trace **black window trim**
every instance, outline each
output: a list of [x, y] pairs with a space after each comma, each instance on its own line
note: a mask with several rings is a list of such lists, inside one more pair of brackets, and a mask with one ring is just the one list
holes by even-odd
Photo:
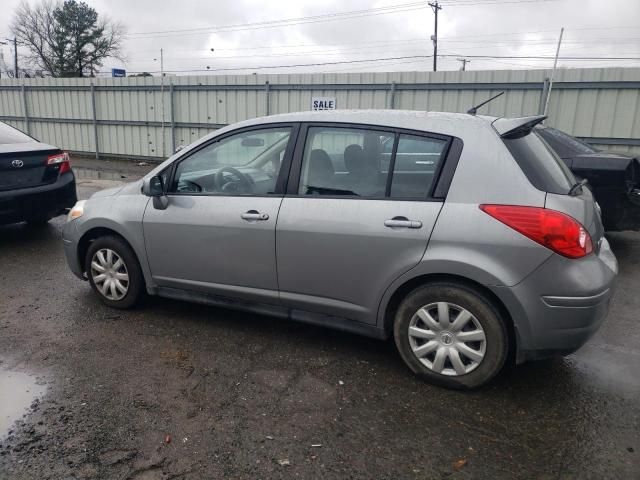
[[[462, 151], [463, 143], [459, 138], [437, 133], [382, 125], [342, 122], [306, 122], [301, 122], [285, 192], [287, 198], [343, 199], [352, 200], [370, 200], [442, 202], [446, 197]], [[372, 130], [394, 134], [394, 144], [390, 161], [385, 196], [363, 197], [355, 195], [299, 195], [299, 184], [305, 147], [309, 129], [314, 127], [357, 129]], [[447, 142], [443, 150], [443, 159], [434, 175], [434, 180], [426, 197], [390, 197], [390, 189], [399, 139], [401, 134], [443, 140]]]
[[[300, 131], [300, 122], [275, 122], [258, 124], [231, 130], [213, 138], [194, 149], [186, 153], [175, 160], [167, 167], [170, 171], [168, 177], [168, 185], [163, 185], [164, 192], [168, 196], [187, 196], [220, 197], [253, 197], [255, 198], [264, 197], [268, 198], [284, 196], [287, 179], [291, 165], [294, 151]], [[169, 186], [173, 184], [177, 166], [183, 161], [189, 158], [194, 154], [228, 137], [250, 131], [283, 128], [286, 127], [291, 128], [290, 135], [280, 168], [273, 193], [259, 195], [255, 194], [244, 195], [240, 194], [225, 194], [206, 192], [169, 192]], [[157, 175], [162, 175], [163, 171]]]

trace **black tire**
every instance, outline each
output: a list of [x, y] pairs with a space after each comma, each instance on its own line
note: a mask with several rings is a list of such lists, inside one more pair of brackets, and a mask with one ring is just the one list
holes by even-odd
[[[484, 385], [502, 370], [508, 355], [508, 333], [505, 322], [498, 310], [486, 296], [472, 288], [451, 282], [440, 282], [429, 284], [416, 288], [401, 303], [396, 313], [394, 321], [394, 337], [396, 345], [402, 358], [412, 371], [429, 382], [450, 388], [461, 389], [472, 389]], [[452, 376], [435, 372], [422, 363], [413, 352], [408, 333], [411, 320], [421, 307], [438, 302], [446, 302], [464, 308], [473, 315], [484, 331], [486, 342], [484, 357], [474, 369], [468, 373]]]
[[[145, 285], [144, 280], [138, 260], [132, 248], [122, 239], [116, 236], [104, 236], [95, 240], [90, 244], [85, 257], [85, 266], [90, 285], [104, 304], [111, 307], [121, 309], [128, 309], [133, 307], [139, 300], [144, 290]], [[116, 300], [110, 299], [106, 297], [95, 284], [91, 271], [91, 263], [94, 256], [98, 251], [106, 248], [113, 250], [124, 262], [129, 278], [127, 291], [123, 298]]]

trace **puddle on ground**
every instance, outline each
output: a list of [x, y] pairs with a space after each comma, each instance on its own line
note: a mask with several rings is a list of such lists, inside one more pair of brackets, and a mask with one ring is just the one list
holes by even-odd
[[5, 370], [0, 370], [0, 439], [4, 438], [15, 422], [23, 416], [28, 410], [34, 399], [41, 397], [47, 388], [43, 385], [38, 383], [35, 377], [21, 372]]

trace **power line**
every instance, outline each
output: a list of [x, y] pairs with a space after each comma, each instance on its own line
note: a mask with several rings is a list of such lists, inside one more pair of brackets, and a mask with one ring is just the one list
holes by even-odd
[[[413, 59], [415, 60], [432, 58], [432, 55], [412, 55], [408, 56], [401, 56], [369, 59], [347, 60], [342, 61], [276, 65], [256, 66], [229, 67], [212, 69], [165, 70], [165, 72], [177, 73], [196, 72], [210, 72], [223, 71], [246, 70], [254, 70], [319, 66], [362, 63], [397, 60]], [[555, 56], [535, 56], [513, 55], [468, 55], [465, 57], [484, 59], [510, 59], [553, 60]], [[565, 56], [559, 58], [560, 60], [591, 61], [610, 61], [614, 60], [621, 61], [625, 60], [640, 61], [640, 56], [634, 57], [589, 57]], [[460, 54], [442, 54], [441, 57], [449, 58], [460, 57]], [[148, 73], [160, 73], [157, 71], [151, 71]], [[132, 73], [142, 73], [133, 71]]]
[[367, 16], [373, 16], [417, 10], [426, 8], [423, 2], [414, 2], [410, 3], [372, 9], [343, 12], [320, 15], [301, 17], [268, 21], [207, 27], [172, 30], [141, 32], [132, 33], [125, 36], [131, 39], [150, 38], [185, 35], [197, 35], [221, 32], [238, 31], [280, 27], [356, 18]]

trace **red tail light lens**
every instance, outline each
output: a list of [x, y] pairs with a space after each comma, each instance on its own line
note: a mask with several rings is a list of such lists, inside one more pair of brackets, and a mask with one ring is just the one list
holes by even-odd
[[51, 165], [60, 165], [59, 173], [62, 174], [71, 171], [69, 154], [66, 152], [64, 152], [59, 154], [48, 156], [47, 160], [46, 165], [50, 166]]
[[544, 208], [506, 205], [480, 205], [480, 209], [489, 215], [534, 241], [563, 256], [574, 259], [584, 257], [593, 251], [592, 239], [586, 229], [577, 221], [564, 213]]

